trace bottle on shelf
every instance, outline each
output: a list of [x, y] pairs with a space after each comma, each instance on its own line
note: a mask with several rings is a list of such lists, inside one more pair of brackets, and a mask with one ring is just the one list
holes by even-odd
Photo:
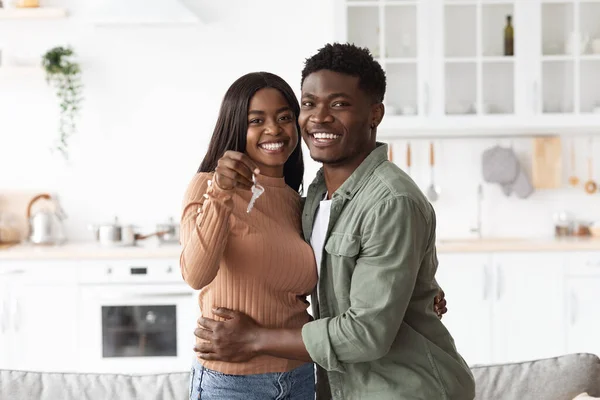
[[504, 29], [504, 56], [514, 56], [514, 31], [512, 23], [512, 16], [507, 14], [506, 19], [506, 25]]

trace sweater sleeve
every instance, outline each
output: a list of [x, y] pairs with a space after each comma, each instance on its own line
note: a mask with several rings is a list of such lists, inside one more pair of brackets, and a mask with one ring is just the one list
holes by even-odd
[[197, 290], [206, 286], [216, 277], [226, 244], [229, 233], [229, 218], [231, 214], [233, 205], [232, 195], [234, 191], [224, 191], [211, 182], [212, 174], [204, 173], [197, 173], [190, 183], [184, 197], [180, 231], [180, 240], [182, 247], [180, 259], [180, 265], [183, 278], [191, 287]]

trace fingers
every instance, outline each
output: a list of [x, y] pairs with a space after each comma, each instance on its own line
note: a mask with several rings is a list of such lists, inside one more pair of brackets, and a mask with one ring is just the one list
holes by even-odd
[[197, 343], [194, 347], [194, 352], [199, 353], [207, 354], [210, 353], [214, 353], [214, 349], [212, 344], [210, 343]]
[[237, 161], [241, 162], [247, 168], [250, 173], [250, 180], [252, 174], [259, 174], [260, 171], [256, 164], [246, 154], [239, 152], [232, 151], [228, 151], [224, 153], [224, 157], [230, 158]]
[[220, 317], [227, 319], [232, 319], [236, 316], [237, 312], [224, 308], [213, 308], [213, 314]]
[[209, 331], [214, 331], [219, 323], [219, 322], [208, 318], [200, 317], [197, 321], [200, 326], [205, 329]]
[[195, 336], [199, 338], [204, 340], [211, 341], [212, 337], [212, 332], [205, 329], [200, 328], [196, 328], [194, 331]]
[[215, 170], [215, 182], [222, 190], [230, 190], [236, 187], [244, 189], [250, 189], [253, 184], [253, 174], [256, 174], [260, 172], [255, 163], [246, 155], [242, 153], [228, 150], [218, 162], [218, 165]]

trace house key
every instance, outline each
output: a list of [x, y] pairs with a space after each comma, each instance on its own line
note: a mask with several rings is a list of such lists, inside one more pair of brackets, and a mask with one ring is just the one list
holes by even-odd
[[252, 178], [253, 180], [253, 185], [251, 188], [252, 196], [248, 205], [247, 209], [247, 213], [249, 213], [253, 207], [256, 200], [263, 194], [265, 190], [260, 184], [256, 183], [256, 178], [254, 174]]

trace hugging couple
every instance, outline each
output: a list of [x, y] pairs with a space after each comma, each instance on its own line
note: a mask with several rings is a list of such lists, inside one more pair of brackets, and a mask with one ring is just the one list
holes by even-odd
[[[351, 44], [327, 44], [306, 61], [302, 72], [300, 104], [290, 86], [282, 78], [267, 72], [250, 73], [237, 79], [225, 93], [208, 151], [186, 191], [181, 222], [181, 269], [184, 280], [194, 289], [200, 289], [199, 304], [202, 316], [198, 321], [195, 364], [192, 369], [189, 399], [218, 400], [322, 399], [349, 400], [472, 400], [475, 395], [473, 376], [440, 318], [446, 311], [444, 295], [436, 281], [436, 216], [433, 208], [411, 177], [387, 159], [387, 146], [377, 141], [377, 130], [384, 116], [385, 74], [368, 50]], [[301, 137], [313, 158], [323, 165], [303, 198], [303, 162]], [[309, 294], [312, 302], [312, 318], [307, 311]]]

